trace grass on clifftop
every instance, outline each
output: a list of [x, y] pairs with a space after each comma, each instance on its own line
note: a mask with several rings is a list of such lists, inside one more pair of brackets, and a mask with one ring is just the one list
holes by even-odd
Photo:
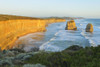
[[39, 63], [47, 66], [48, 67], [100, 67], [100, 46], [96, 47], [88, 47], [84, 48], [77, 46], [73, 46], [69, 47], [70, 48], [63, 50], [65, 51], [59, 52], [50, 52], [52, 53], [44, 52], [40, 53], [35, 55], [28, 60], [24, 62], [28, 63], [35, 64]]
[[53, 17], [45, 18], [41, 18], [29, 17], [22, 16], [10, 15], [6, 15], [0, 14], [0, 21], [12, 20], [21, 19], [29, 19], [33, 20], [36, 19], [34, 20], [43, 19], [62, 19], [64, 18]]
[[10, 20], [21, 19], [41, 19], [39, 18], [28, 17], [22, 16], [10, 15], [4, 15], [0, 14], [0, 21]]

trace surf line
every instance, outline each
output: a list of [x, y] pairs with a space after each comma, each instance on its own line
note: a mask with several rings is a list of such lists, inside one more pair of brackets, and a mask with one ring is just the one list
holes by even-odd
[[91, 46], [95, 47], [96, 45], [96, 44], [92, 39], [87, 36], [86, 37], [85, 30], [84, 29], [80, 29], [82, 30], [81, 35], [85, 37], [85, 39], [87, 39], [91, 45]]
[[51, 45], [49, 43], [52, 41], [54, 41], [56, 37], [59, 33], [60, 31], [56, 32], [54, 35], [54, 37], [53, 37], [48, 41], [43, 44], [38, 48], [41, 50], [45, 50], [45, 48], [47, 48]]

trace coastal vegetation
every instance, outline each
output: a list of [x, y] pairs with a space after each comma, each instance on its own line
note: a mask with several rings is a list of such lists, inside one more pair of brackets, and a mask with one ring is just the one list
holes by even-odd
[[23, 67], [28, 64], [28, 65], [33, 66], [31, 65], [35, 65], [32, 67], [37, 67], [39, 66], [34, 66], [37, 64], [41, 64], [41, 66], [39, 67], [100, 67], [100, 46], [94, 47], [90, 46], [92, 47], [86, 47], [84, 48], [80, 46], [74, 45], [72, 46], [71, 46], [68, 48], [60, 52], [55, 52], [43, 51], [39, 51], [33, 52], [35, 51], [29, 52], [28, 53], [23, 51], [22, 49], [18, 49], [6, 50], [2, 52], [0, 52], [1, 53], [0, 56], [1, 56], [0, 59], [0, 65], [3, 67], [3, 66], [6, 67], [4, 66], [11, 67], [11, 66], [18, 67]]
[[44, 19], [52, 18], [61, 19], [73, 20], [76, 19], [86, 19], [82, 17], [44, 17]]
[[0, 14], [0, 21], [12, 20], [23, 19], [32, 19], [30, 20], [35, 19], [39, 19], [41, 18], [30, 17], [20, 16], [12, 15], [8, 15]]
[[40, 53], [39, 53], [30, 58], [27, 62], [28, 63], [40, 63], [47, 66], [48, 67], [100, 67], [100, 61], [99, 63], [100, 59], [100, 46], [96, 47], [88, 47], [84, 48], [77, 46], [73, 45], [75, 46], [72, 46], [60, 52], [46, 53], [48, 52]]

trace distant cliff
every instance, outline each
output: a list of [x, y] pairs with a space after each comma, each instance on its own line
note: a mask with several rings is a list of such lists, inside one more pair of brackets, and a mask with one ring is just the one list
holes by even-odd
[[43, 18], [49, 19], [50, 18], [61, 19], [71, 20], [78, 19], [86, 19], [82, 17], [45, 17]]
[[46, 30], [46, 25], [51, 23], [58, 22], [64, 22], [67, 20], [63, 19], [53, 19], [55, 18], [51, 19], [28, 19], [30, 18], [26, 19], [28, 18], [22, 19], [20, 19], [16, 18], [18, 19], [1, 20], [0, 23], [0, 46], [2, 50], [7, 49], [9, 49], [13, 47], [14, 46], [14, 42], [20, 37], [29, 33], [40, 32], [42, 32]]

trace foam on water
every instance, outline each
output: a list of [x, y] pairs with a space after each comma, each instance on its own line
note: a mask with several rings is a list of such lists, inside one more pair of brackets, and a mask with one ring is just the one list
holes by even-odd
[[[81, 34], [88, 40], [91, 45], [92, 46], [96, 46], [96, 43], [89, 37], [85, 34], [85, 30], [82, 30]], [[89, 33], [87, 33], [91, 35], [93, 34]]]
[[[40, 46], [40, 50], [45, 50], [46, 49], [55, 51], [55, 49], [58, 50], [59, 48], [55, 46], [50, 44], [51, 41], [55, 40], [55, 37], [52, 38], [48, 41]], [[58, 31], [56, 34], [55, 32], [55, 36], [59, 33]]]
[[[99, 22], [100, 20], [96, 20], [98, 21], [91, 19], [93, 20], [87, 19], [78, 20], [80, 19], [76, 20], [75, 19], [76, 25], [78, 30], [76, 31], [69, 30], [65, 30], [66, 24], [66, 22], [62, 23], [61, 21], [61, 23], [57, 23], [51, 24], [47, 27], [47, 31], [45, 33], [41, 32], [43, 33], [35, 33], [29, 34], [23, 37], [19, 38], [19, 40], [17, 42], [19, 43], [21, 41], [23, 45], [24, 43], [26, 47], [24, 48], [27, 50], [28, 50], [33, 47], [37, 47], [37, 46], [41, 49], [39, 50], [52, 51], [61, 51], [69, 47], [70, 46], [75, 45], [84, 46], [82, 47], [91, 46], [96, 46], [100, 44], [100, 24]], [[89, 23], [92, 23], [94, 27], [94, 32], [92, 34], [90, 33], [85, 32], [86, 25]]]
[[[65, 49], [72, 45], [77, 45], [85, 47], [88, 46], [98, 46], [96, 45], [100, 44], [100, 40], [98, 35], [100, 35], [99, 27], [97, 27], [94, 23], [91, 22], [93, 24], [94, 24], [94, 31], [95, 29], [94, 33], [90, 34], [92, 33], [89, 33], [85, 32], [86, 25], [89, 23], [91, 23], [88, 21], [84, 19], [80, 20], [77, 20], [75, 21], [76, 23], [77, 28], [78, 26], [78, 30], [77, 31], [65, 30], [65, 27], [66, 23], [56, 23], [56, 26], [54, 23], [54, 26], [50, 25], [52, 26], [48, 29], [51, 30], [51, 29], [54, 31], [46, 31], [48, 32], [47, 35], [49, 32], [49, 36], [54, 36], [51, 38], [45, 43], [40, 46], [40, 50], [53, 51], [60, 51]], [[54, 32], [53, 33], [53, 34], [50, 33]]]
[[[52, 38], [50, 40], [43, 44], [42, 44], [42, 46], [40, 46], [40, 50], [46, 50], [46, 51], [60, 51], [65, 49], [68, 48], [69, 46], [71, 46], [71, 45], [79, 45], [79, 46], [82, 46], [85, 47], [86, 45], [89, 46], [89, 44], [88, 41], [83, 36], [81, 36], [80, 31], [71, 31], [70, 29], [68, 32], [67, 30], [62, 30], [61, 28], [59, 31], [54, 34], [54, 37]], [[87, 45], [88, 44], [88, 45]]]
[[95, 24], [99, 22], [91, 22], [93, 24], [94, 28], [94, 32], [92, 33], [85, 32], [85, 28], [84, 27], [86, 27], [87, 24], [90, 23], [89, 21], [82, 21], [84, 22], [81, 21], [80, 23], [84, 24], [82, 25], [83, 27], [81, 27], [82, 32], [81, 33], [87, 40], [88, 38], [88, 40], [92, 47], [93, 46], [98, 46], [96, 45], [100, 44], [99, 40], [100, 42], [100, 39], [97, 37], [99, 37], [100, 31], [98, 25]]

